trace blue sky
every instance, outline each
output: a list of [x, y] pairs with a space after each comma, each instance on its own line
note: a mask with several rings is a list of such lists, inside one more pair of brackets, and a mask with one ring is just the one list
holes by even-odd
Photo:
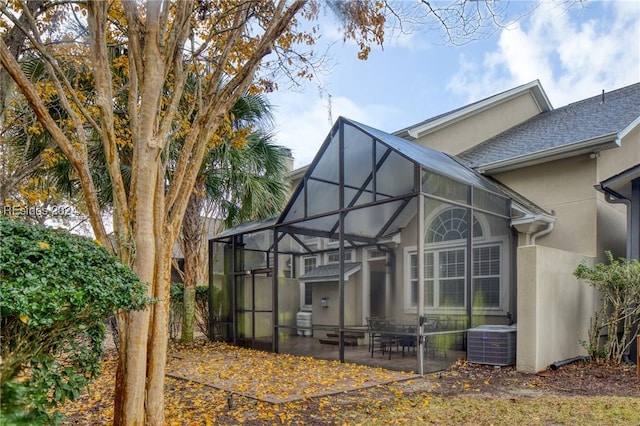
[[274, 107], [276, 125], [274, 130], [276, 143], [291, 148], [297, 168], [310, 163], [330, 129], [329, 94], [331, 101], [331, 116], [334, 121], [341, 115], [388, 132], [392, 132], [472, 102], [534, 80], [540, 81], [554, 108], [640, 81], [640, 0], [587, 1], [567, 9], [562, 2], [510, 2], [508, 12], [514, 15], [523, 11], [533, 11], [509, 26], [497, 30], [491, 36], [460, 46], [447, 45], [438, 31], [415, 31], [410, 34], [387, 37], [383, 48], [374, 47], [367, 61], [357, 60], [355, 44], [343, 44], [334, 19], [324, 13], [321, 23], [324, 43], [333, 43], [329, 53], [334, 63], [331, 71], [293, 90], [289, 89], [269, 94], [268, 98]]

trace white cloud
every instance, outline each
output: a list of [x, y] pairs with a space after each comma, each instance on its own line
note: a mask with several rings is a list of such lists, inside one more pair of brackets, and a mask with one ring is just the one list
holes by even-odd
[[[640, 81], [640, 3], [628, 1], [597, 4], [600, 14], [589, 18], [589, 9], [582, 10], [577, 6], [567, 11], [553, 3], [542, 3], [531, 16], [501, 31], [496, 50], [486, 53], [481, 64], [460, 56], [460, 70], [449, 80], [448, 89], [457, 94], [466, 94], [468, 101], [476, 100], [536, 79], [541, 81], [554, 106], [561, 106], [580, 99], [596, 95], [603, 89], [607, 91]], [[591, 7], [588, 2], [584, 8]]]
[[308, 93], [287, 92], [289, 93], [278, 92], [269, 96], [269, 100], [274, 105], [276, 120], [275, 136], [277, 144], [286, 146], [292, 150], [296, 168], [309, 164], [313, 159], [338, 116], [342, 116], [365, 123], [380, 123], [385, 115], [386, 108], [379, 105], [370, 105], [365, 108], [358, 106], [351, 100], [345, 97], [335, 96], [331, 98], [331, 123], [329, 109], [329, 99], [327, 95], [319, 96], [313, 96]]

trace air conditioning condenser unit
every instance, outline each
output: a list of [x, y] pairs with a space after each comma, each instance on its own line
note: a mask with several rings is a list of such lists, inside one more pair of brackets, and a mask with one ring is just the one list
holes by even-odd
[[467, 330], [467, 361], [471, 363], [501, 366], [511, 365], [516, 363], [516, 342], [517, 330], [516, 326], [496, 325], [485, 325]]

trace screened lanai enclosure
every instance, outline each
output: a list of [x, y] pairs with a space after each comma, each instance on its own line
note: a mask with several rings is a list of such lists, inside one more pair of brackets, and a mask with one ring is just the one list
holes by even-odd
[[445, 154], [341, 117], [339, 118], [279, 217], [245, 224], [223, 232], [210, 241], [210, 285], [216, 289], [215, 305], [210, 311], [211, 336], [241, 346], [425, 373], [441, 369], [467, 355], [467, 330], [486, 324], [509, 326], [515, 322], [514, 238], [510, 225], [512, 202], [499, 186]]

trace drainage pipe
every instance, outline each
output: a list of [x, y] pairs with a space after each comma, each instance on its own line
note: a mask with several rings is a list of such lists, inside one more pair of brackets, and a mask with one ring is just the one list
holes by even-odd
[[561, 361], [557, 361], [553, 363], [549, 366], [550, 370], [554, 371], [563, 366], [579, 361], [585, 361], [589, 359], [589, 357], [585, 356], [579, 356], [571, 358]]
[[530, 245], [535, 245], [535, 241], [537, 237], [543, 236], [548, 234], [553, 230], [554, 226], [554, 222], [548, 222], [547, 227], [544, 229], [530, 236]]

